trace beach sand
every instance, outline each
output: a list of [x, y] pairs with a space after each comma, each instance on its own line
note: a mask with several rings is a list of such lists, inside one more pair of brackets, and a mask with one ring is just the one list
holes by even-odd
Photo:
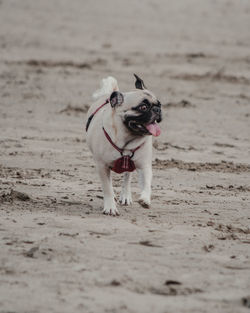
[[[42, 0], [11, 1], [0, 0], [0, 222], [0, 312], [25, 313], [48, 312], [171, 313], [208, 312], [233, 313], [250, 312], [245, 297], [250, 297], [250, 42], [250, 2], [227, 0], [138, 1]], [[117, 218], [102, 215], [102, 191], [93, 160], [85, 141], [85, 121], [88, 108], [92, 101], [91, 95], [97, 89], [102, 78], [111, 75], [117, 78], [121, 91], [128, 91], [134, 88], [133, 73], [137, 73], [162, 102], [163, 120], [161, 124], [162, 134], [154, 142], [152, 205], [150, 209], [144, 209], [138, 203], [137, 176], [133, 175], [133, 205], [125, 207], [118, 206], [121, 215]], [[113, 174], [115, 193], [120, 192], [121, 176]]]

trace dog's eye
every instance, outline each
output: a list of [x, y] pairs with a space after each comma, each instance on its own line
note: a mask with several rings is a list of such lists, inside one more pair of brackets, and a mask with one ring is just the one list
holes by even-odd
[[141, 104], [139, 108], [141, 112], [142, 110], [143, 112], [147, 111], [148, 107], [144, 104], [142, 106]]

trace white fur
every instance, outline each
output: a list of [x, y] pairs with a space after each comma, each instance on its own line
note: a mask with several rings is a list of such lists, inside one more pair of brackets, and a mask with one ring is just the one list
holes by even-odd
[[[139, 177], [141, 193], [139, 203], [144, 207], [149, 207], [151, 195], [152, 167], [152, 136], [148, 136], [136, 137], [127, 130], [121, 119], [121, 114], [124, 114], [124, 110], [129, 111], [131, 107], [140, 102], [141, 99], [145, 98], [145, 94], [140, 90], [136, 90], [131, 92], [123, 92], [124, 99], [124, 103], [113, 110], [109, 102], [95, 116], [91, 122], [86, 135], [87, 143], [92, 153], [102, 183], [102, 187], [104, 195], [104, 204], [103, 213], [113, 215], [119, 215], [116, 205], [115, 200], [110, 169], [111, 164], [120, 157], [120, 153], [115, 149], [111, 145], [105, 137], [102, 126], [106, 130], [115, 144], [120, 147], [126, 147], [123, 154], [131, 154], [130, 150], [139, 146], [144, 143], [135, 153], [133, 158]], [[118, 91], [118, 85], [116, 79], [111, 77], [102, 80], [102, 87], [94, 93], [94, 97], [98, 98], [96, 102], [92, 104], [87, 114], [87, 118], [101, 105], [103, 104], [113, 91]], [[122, 186], [122, 190], [120, 196], [120, 203], [124, 205], [130, 205], [132, 202], [132, 198], [130, 185], [131, 179], [131, 173], [124, 173], [124, 178]], [[147, 89], [147, 94], [150, 92]]]
[[96, 90], [93, 94], [93, 98], [96, 100], [105, 95], [111, 94], [114, 91], [119, 91], [119, 89], [117, 81], [114, 77], [110, 76], [109, 77], [102, 79], [101, 83], [100, 84], [100, 89]]

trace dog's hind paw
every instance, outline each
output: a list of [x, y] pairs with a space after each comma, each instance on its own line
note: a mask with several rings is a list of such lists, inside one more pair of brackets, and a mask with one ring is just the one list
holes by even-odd
[[118, 210], [116, 209], [118, 208], [104, 208], [102, 212], [103, 214], [107, 215], [118, 216], [120, 215]]

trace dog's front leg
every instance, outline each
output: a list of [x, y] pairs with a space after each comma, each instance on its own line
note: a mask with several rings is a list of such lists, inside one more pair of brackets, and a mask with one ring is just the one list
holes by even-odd
[[102, 212], [105, 214], [112, 215], [119, 215], [119, 213], [116, 207], [116, 204], [114, 198], [114, 194], [112, 185], [112, 181], [111, 176], [110, 169], [103, 165], [99, 165], [98, 168], [98, 172], [102, 183], [102, 187], [104, 196], [104, 208]]
[[151, 191], [152, 173], [152, 167], [150, 166], [146, 166], [148, 167], [144, 167], [139, 170], [138, 169], [139, 179], [139, 183], [141, 190], [141, 194], [139, 200], [140, 205], [146, 208], [149, 208], [151, 201]]
[[130, 189], [131, 176], [132, 176], [130, 172], [125, 172], [124, 174], [122, 186], [122, 190], [120, 196], [120, 203], [123, 205], [130, 205], [132, 202], [131, 187]]

